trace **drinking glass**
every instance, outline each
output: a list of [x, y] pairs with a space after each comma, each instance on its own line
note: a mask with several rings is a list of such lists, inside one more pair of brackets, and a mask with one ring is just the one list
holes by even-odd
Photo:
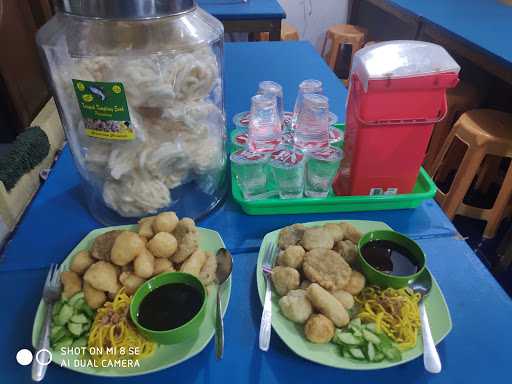
[[283, 89], [281, 85], [273, 81], [260, 81], [258, 89], [257, 94], [264, 95], [271, 97], [276, 97], [277, 109], [278, 113], [281, 123], [285, 122], [284, 121], [284, 106], [283, 93]]
[[327, 97], [317, 94], [304, 94], [302, 106], [298, 118], [294, 134], [295, 145], [301, 149], [306, 151], [315, 150], [329, 146], [329, 102]]
[[276, 97], [272, 97], [267, 95], [254, 95], [251, 100], [251, 112], [248, 130], [248, 146], [251, 151], [260, 152], [272, 152], [280, 142], [281, 138], [281, 122], [277, 110], [277, 104]]
[[299, 86], [297, 97], [295, 102], [291, 124], [292, 130], [295, 128], [300, 110], [302, 106], [304, 93], [305, 94], [311, 93], [316, 94], [322, 94], [323, 91], [322, 86], [322, 82], [318, 80], [312, 79], [308, 79], [301, 82]]
[[279, 197], [283, 199], [296, 198], [300, 198], [303, 196], [304, 184], [304, 154], [298, 149], [291, 146], [283, 146], [271, 154], [270, 161], [270, 167], [271, 167], [275, 182], [278, 188]]
[[343, 156], [342, 150], [334, 147], [329, 147], [322, 150], [309, 153], [306, 161], [305, 172], [305, 195], [309, 197], [327, 197], [331, 187], [333, 179], [337, 172], [341, 160]]
[[269, 155], [264, 153], [258, 153], [247, 150], [239, 150], [230, 154], [230, 159], [233, 165], [233, 169], [236, 179], [244, 197], [247, 200], [254, 200], [260, 198], [266, 197], [267, 187], [267, 180]]

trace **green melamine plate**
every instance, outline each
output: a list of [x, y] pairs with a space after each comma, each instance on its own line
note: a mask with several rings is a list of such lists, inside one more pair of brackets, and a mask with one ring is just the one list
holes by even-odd
[[[274, 330], [288, 347], [295, 353], [303, 358], [320, 364], [337, 368], [356, 370], [370, 370], [381, 369], [403, 364], [422, 355], [423, 345], [420, 334], [416, 347], [402, 353], [403, 359], [399, 362], [393, 362], [383, 361], [378, 363], [360, 362], [344, 358], [339, 352], [338, 347], [332, 343], [326, 344], [315, 344], [310, 342], [304, 337], [303, 326], [292, 322], [281, 314], [278, 304], [279, 296], [273, 291], [272, 296], [272, 326]], [[446, 302], [437, 282], [433, 278], [433, 285], [430, 294], [425, 300], [426, 309], [428, 314], [433, 337], [436, 344], [443, 340], [452, 329], [452, 322]], [[264, 256], [264, 251], [269, 243], [273, 242], [277, 243], [279, 229], [267, 234], [264, 238], [261, 246], [256, 268], [258, 290], [261, 302], [263, 303], [265, 291], [265, 282], [262, 270], [262, 264]], [[350, 220], [346, 220], [364, 233], [374, 230], [392, 229], [383, 222]], [[329, 222], [340, 222], [339, 221], [322, 221], [305, 223], [306, 226], [317, 226]]]
[[[179, 344], [169, 345], [158, 345], [153, 355], [141, 360], [139, 367], [100, 367], [96, 368], [84, 366], [84, 361], [73, 355], [63, 355], [56, 351], [52, 351], [52, 362], [62, 367], [62, 361], [69, 362], [66, 368], [82, 373], [91, 375], [113, 377], [123, 377], [141, 375], [171, 367], [191, 358], [202, 351], [213, 337], [215, 328], [215, 309], [217, 286], [215, 285], [208, 288], [207, 309], [205, 319], [199, 330], [197, 338]], [[72, 256], [79, 251], [90, 248], [95, 237], [105, 232], [115, 229], [135, 230], [136, 226], [121, 226], [97, 229], [91, 232], [74, 248], [62, 263], [63, 269], [68, 269]], [[198, 228], [200, 235], [200, 249], [215, 252], [220, 248], [225, 247], [220, 235], [216, 232], [208, 229]], [[33, 326], [32, 342], [34, 346], [42, 325], [45, 307], [42, 300], [38, 307]], [[224, 314], [227, 308], [231, 290], [231, 277], [222, 286], [222, 301]]]

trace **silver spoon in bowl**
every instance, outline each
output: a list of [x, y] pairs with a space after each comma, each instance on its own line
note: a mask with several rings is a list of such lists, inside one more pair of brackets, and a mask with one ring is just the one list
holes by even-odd
[[217, 359], [221, 359], [223, 355], [224, 345], [224, 334], [222, 310], [221, 297], [221, 289], [223, 284], [229, 277], [231, 275], [233, 263], [232, 257], [229, 251], [225, 248], [221, 248], [216, 252], [217, 264], [216, 277], [218, 285], [217, 294], [216, 311], [215, 334], [215, 347]]
[[432, 336], [427, 313], [425, 307], [424, 300], [431, 290], [432, 284], [432, 278], [430, 272], [425, 269], [423, 273], [415, 280], [408, 285], [415, 293], [419, 293], [421, 297], [419, 304], [419, 308], [424, 352], [423, 353], [424, 365], [426, 370], [431, 373], [438, 373], [442, 370], [442, 365]]

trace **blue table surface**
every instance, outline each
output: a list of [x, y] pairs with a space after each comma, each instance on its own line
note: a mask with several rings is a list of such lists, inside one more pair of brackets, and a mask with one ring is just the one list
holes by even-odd
[[496, 0], [390, 0], [390, 2], [435, 24], [470, 42], [505, 62], [512, 63], [512, 45], [508, 42], [512, 32], [512, 6], [508, 6]]
[[274, 19], [282, 19], [286, 17], [286, 15], [283, 9], [277, 0], [248, 0], [248, 2], [244, 3], [240, 1], [220, 0], [197, 0], [199, 6], [214, 16], [221, 20], [225, 20]]
[[[280, 383], [285, 382], [308, 383], [314, 380], [331, 383], [346, 380], [355, 383], [396, 382], [399, 376], [404, 383], [480, 383], [485, 380], [496, 381], [509, 376], [507, 349], [512, 342], [511, 322], [512, 302], [464, 241], [455, 239], [455, 230], [433, 201], [428, 201], [415, 210], [306, 215], [264, 216], [245, 216], [230, 197], [225, 204], [198, 225], [219, 231], [234, 254], [235, 259], [231, 300], [225, 319], [225, 357], [220, 363], [215, 360], [213, 341], [197, 356], [175, 367], [143, 377], [116, 380], [116, 382], [152, 382], [223, 383], [229, 381], [237, 383]], [[428, 256], [428, 265], [443, 290], [452, 314], [453, 330], [438, 347], [444, 364], [443, 374], [433, 376], [425, 373], [421, 358], [388, 370], [365, 372], [338, 370], [311, 363], [294, 355], [274, 333], [271, 340], [271, 350], [267, 353], [260, 352], [257, 343], [261, 306], [256, 292], [255, 271], [257, 246], [265, 233], [291, 223], [311, 221], [323, 219], [363, 219], [384, 221], [394, 228], [416, 238]], [[66, 148], [26, 213], [12, 240], [7, 246], [0, 268], [0, 298], [3, 308], [0, 312], [0, 371], [2, 383], [30, 383], [30, 368], [17, 365], [14, 354], [21, 348], [30, 348], [32, 322], [50, 261], [60, 261], [85, 234], [100, 226], [87, 212], [79, 188], [79, 180], [69, 152]], [[288, 109], [292, 105], [298, 83], [305, 78], [318, 78], [324, 82], [325, 93], [329, 96], [333, 110], [343, 117], [346, 90], [308, 43], [292, 43], [226, 44], [225, 76], [226, 108], [228, 116], [247, 108], [249, 98], [255, 91], [259, 80], [270, 79], [280, 82], [285, 89], [285, 103]], [[78, 374], [50, 365], [48, 372], [48, 383], [103, 383], [103, 379]]]

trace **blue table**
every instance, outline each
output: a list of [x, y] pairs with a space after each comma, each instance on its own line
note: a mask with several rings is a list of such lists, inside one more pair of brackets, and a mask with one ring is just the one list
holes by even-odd
[[[403, 383], [463, 383], [500, 382], [509, 375], [507, 350], [512, 341], [510, 322], [512, 315], [512, 304], [510, 300], [465, 242], [456, 238], [456, 231], [434, 202], [428, 201], [415, 210], [331, 214], [246, 217], [229, 197], [225, 204], [199, 224], [219, 231], [234, 254], [235, 260], [231, 300], [225, 320], [226, 357], [220, 362], [215, 361], [213, 342], [199, 355], [175, 367], [144, 377], [138, 377], [115, 381], [130, 383], [186, 382], [195, 383], [309, 383], [313, 380], [332, 383], [345, 381], [355, 383], [396, 383], [398, 375]], [[298, 358], [273, 334], [271, 341], [271, 350], [267, 353], [260, 352], [257, 343], [261, 307], [256, 293], [255, 270], [257, 245], [265, 233], [290, 223], [312, 221], [321, 219], [363, 219], [384, 221], [394, 228], [417, 238], [428, 256], [428, 264], [442, 288], [452, 313], [454, 328], [439, 348], [444, 365], [443, 373], [436, 376], [426, 375], [420, 359], [392, 369], [369, 372], [344, 371], [320, 366]], [[30, 383], [30, 368], [17, 365], [14, 354], [23, 347], [30, 347], [32, 322], [49, 262], [61, 260], [88, 231], [99, 226], [86, 211], [79, 189], [79, 180], [68, 150], [65, 150], [52, 172], [26, 213], [17, 231], [5, 251], [0, 268], [0, 298], [3, 308], [0, 312], [0, 375], [2, 383]], [[309, 43], [286, 43], [227, 44], [225, 73], [226, 107], [229, 119], [235, 112], [245, 109], [260, 80], [271, 79], [281, 82], [285, 91], [285, 103], [288, 109], [292, 105], [298, 83], [305, 78], [318, 78], [324, 82], [325, 93], [329, 96], [333, 110], [343, 118], [346, 90]], [[106, 381], [50, 366], [47, 377], [49, 383], [102, 383]], [[299, 58], [293, 66], [289, 66], [289, 57]]]
[[420, 39], [424, 37], [442, 44], [456, 53], [474, 62], [489, 72], [512, 84], [512, 45], [507, 41], [512, 33], [512, 6], [508, 6], [497, 0], [474, 0], [470, 1], [460, 0], [388, 0], [389, 3], [419, 17], [421, 25]]
[[225, 32], [246, 32], [250, 33], [257, 32], [270, 32], [270, 40], [280, 40], [281, 20], [285, 18], [286, 14], [277, 0], [249, 0], [246, 2], [230, 0], [198, 0], [198, 5], [224, 23]]

